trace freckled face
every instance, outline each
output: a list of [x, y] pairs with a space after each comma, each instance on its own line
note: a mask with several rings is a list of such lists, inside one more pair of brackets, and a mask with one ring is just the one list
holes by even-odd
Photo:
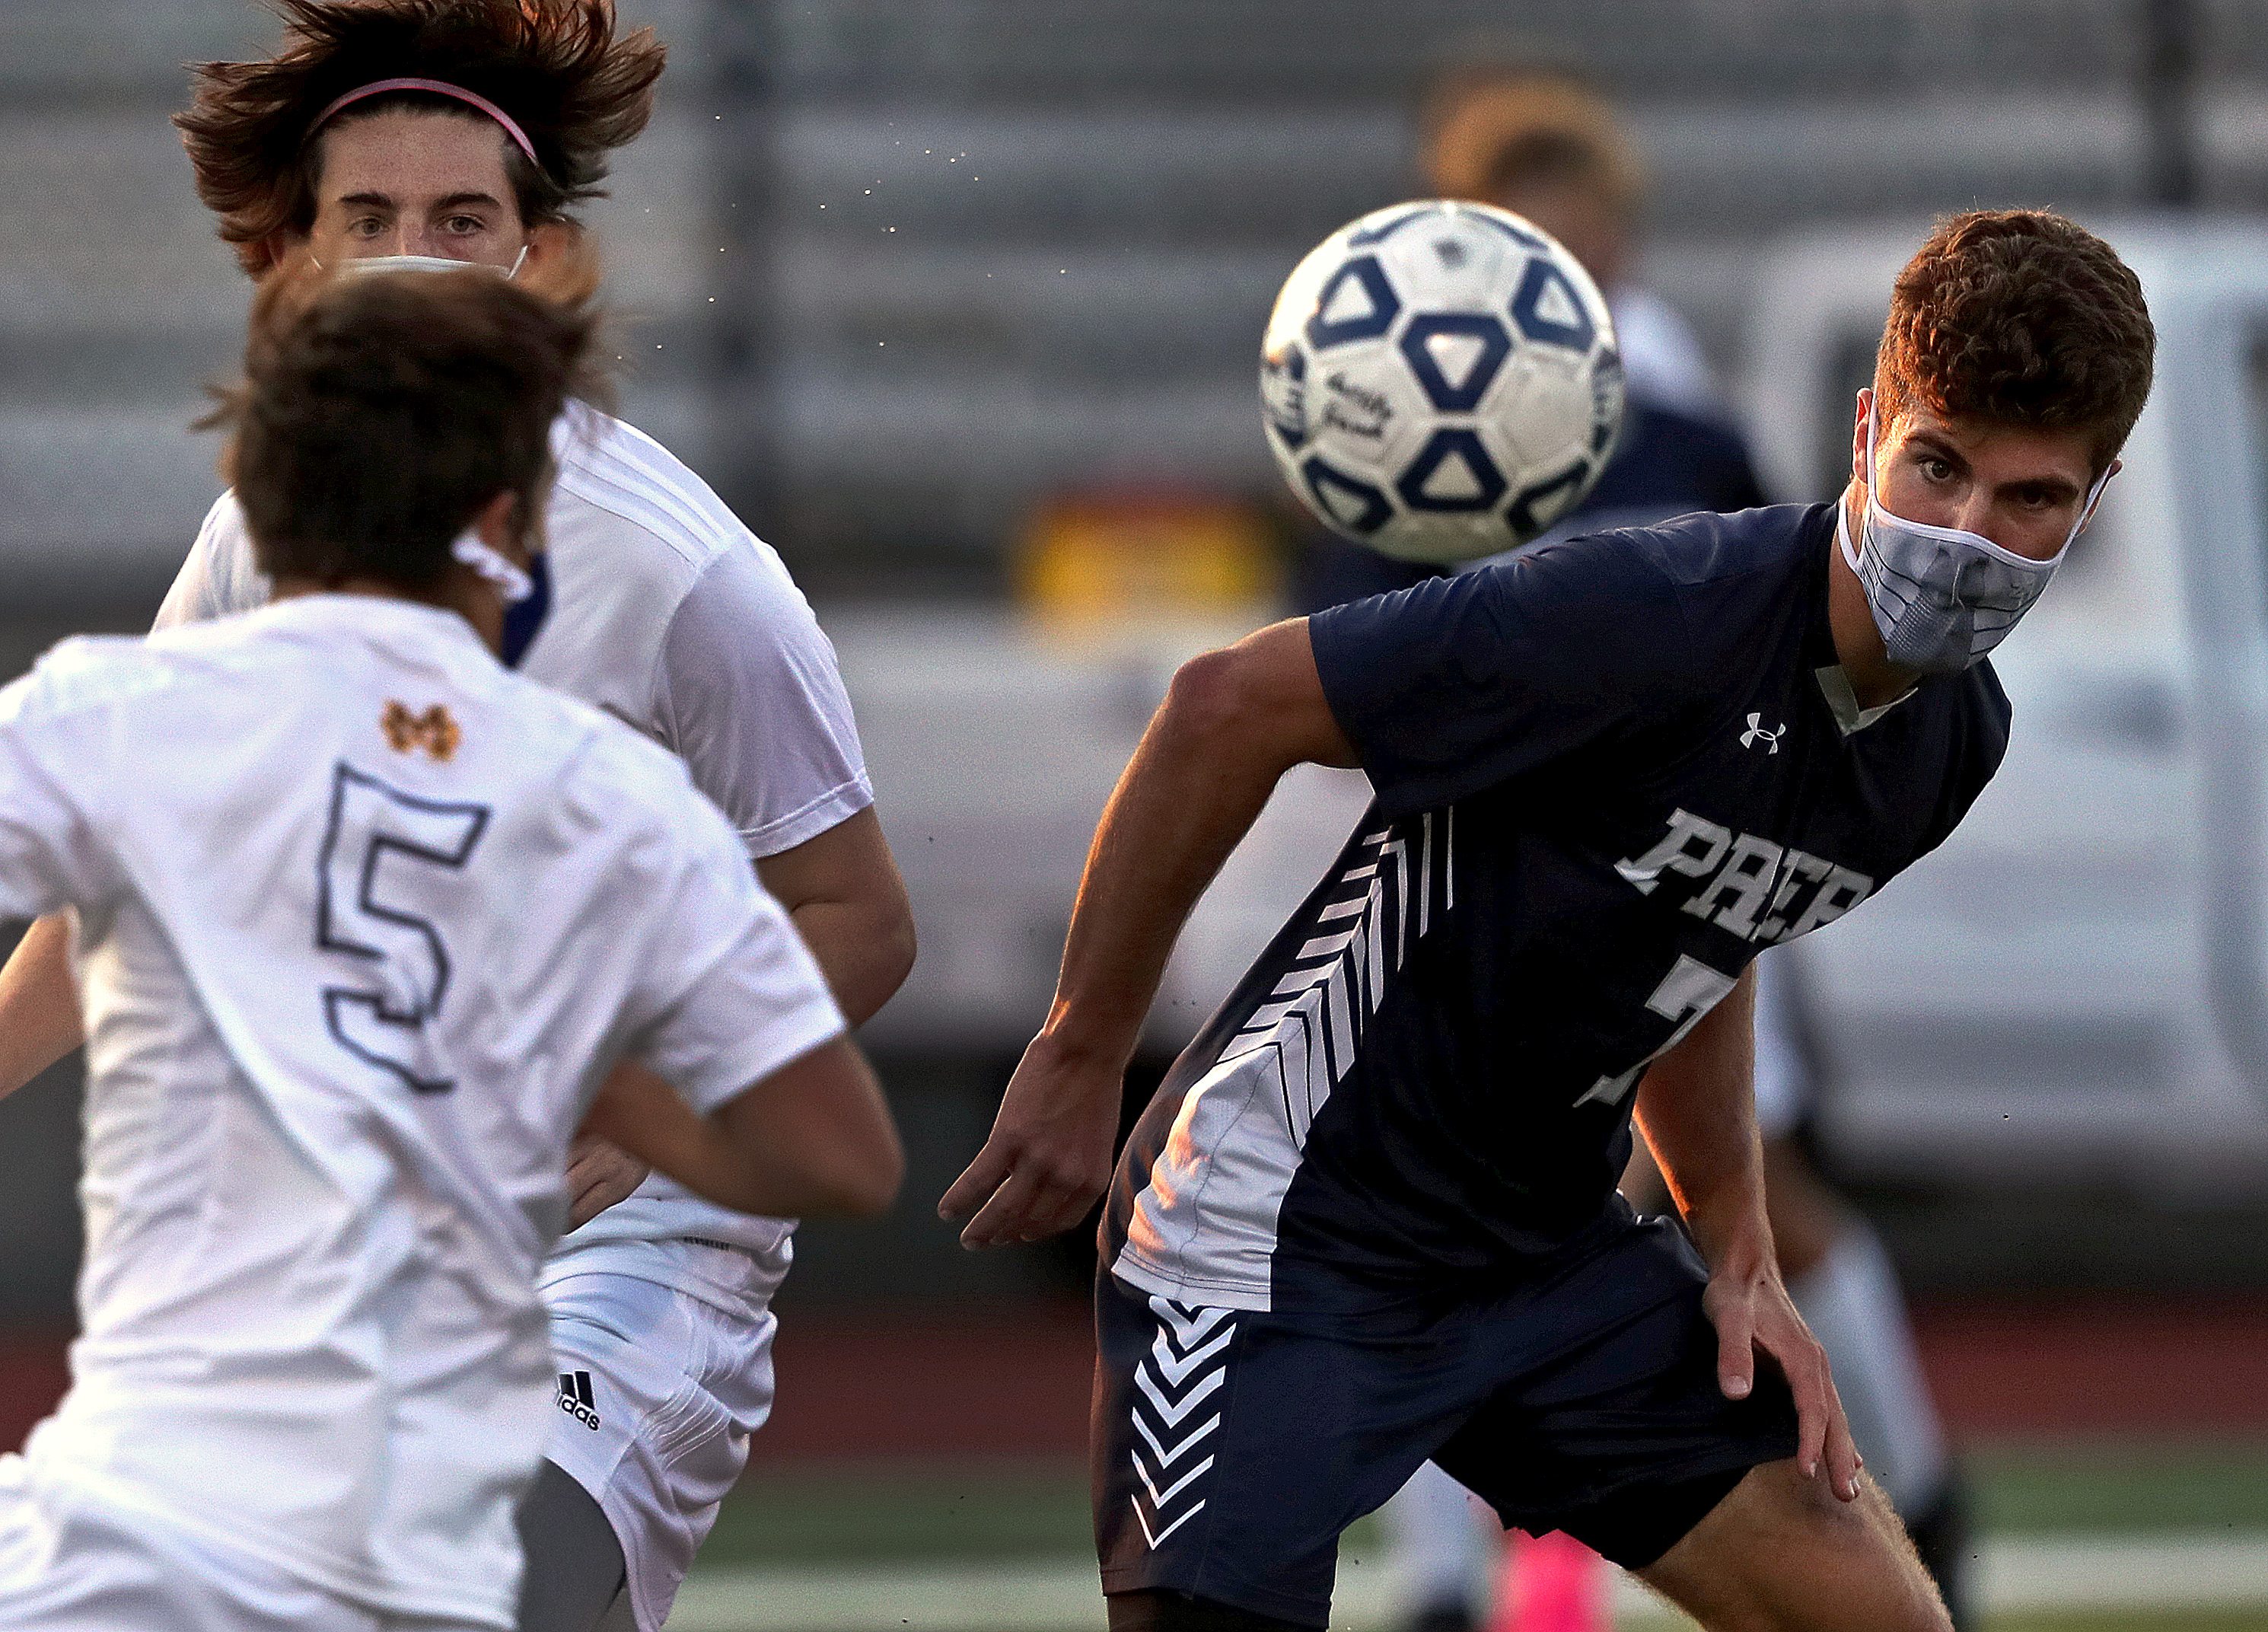
[[394, 109], [330, 125], [320, 137], [316, 218], [309, 238], [317, 259], [327, 265], [364, 256], [409, 255], [436, 256], [509, 269], [530, 240], [504, 166], [508, 137], [493, 122], [477, 114]]

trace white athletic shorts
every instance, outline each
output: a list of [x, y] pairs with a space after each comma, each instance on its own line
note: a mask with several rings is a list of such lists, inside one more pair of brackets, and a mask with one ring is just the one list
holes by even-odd
[[44, 1503], [20, 1482], [0, 1483], [0, 1627], [13, 1632], [497, 1632], [493, 1622], [391, 1614], [360, 1606], [286, 1573], [276, 1566], [144, 1516], [75, 1499]]
[[[659, 1632], [695, 1554], [714, 1524], [718, 1503], [738, 1481], [747, 1460], [749, 1436], [769, 1417], [774, 1393], [771, 1344], [777, 1322], [762, 1302], [733, 1296], [692, 1274], [674, 1286], [619, 1273], [576, 1269], [574, 1259], [593, 1254], [567, 1254], [549, 1266], [541, 1291], [550, 1311], [561, 1413], [547, 1455], [600, 1504], [622, 1547], [630, 1605], [640, 1632]], [[686, 1243], [688, 1254], [717, 1254], [730, 1250]]]

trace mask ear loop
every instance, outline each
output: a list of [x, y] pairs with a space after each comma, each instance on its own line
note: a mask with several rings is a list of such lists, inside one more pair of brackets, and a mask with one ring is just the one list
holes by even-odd
[[2066, 549], [2090, 525], [2110, 479], [2120, 469], [2120, 462], [2115, 458], [2093, 484], [2080, 514], [2066, 541]]
[[496, 587], [509, 605], [526, 602], [534, 592], [534, 584], [529, 574], [511, 562], [469, 531], [456, 540], [452, 547], [452, 556]]
[[[1862, 479], [1867, 493], [1867, 505], [1871, 507], [1874, 505], [1877, 476], [1874, 466], [1875, 429], [1875, 411], [1874, 401], [1870, 395], [1867, 409], [1867, 429]], [[1837, 532], [1838, 547], [1847, 565], [1855, 576], [1861, 572], [1860, 558], [1852, 537], [1846, 506], [1838, 501], [1837, 507]]]

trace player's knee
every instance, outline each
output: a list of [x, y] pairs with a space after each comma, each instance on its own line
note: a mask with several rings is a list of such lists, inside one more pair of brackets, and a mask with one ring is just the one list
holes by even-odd
[[1751, 1476], [1759, 1494], [1780, 1516], [1780, 1522], [1834, 1537], [1854, 1535], [1876, 1529], [1889, 1512], [1887, 1503], [1875, 1483], [1862, 1468], [1857, 1476], [1858, 1495], [1847, 1503], [1834, 1495], [1824, 1473], [1807, 1478], [1792, 1458], [1761, 1465]]
[[1277, 1619], [1216, 1601], [1163, 1589], [1112, 1594], [1108, 1597], [1109, 1632], [1315, 1632], [1307, 1624]]
[[1792, 1458], [1756, 1467], [1724, 1504], [1657, 1564], [1640, 1572], [1649, 1584], [1668, 1593], [1712, 1632], [1952, 1632], [1941, 1602], [1878, 1487], [1861, 1473], [1859, 1495], [1849, 1503], [1836, 1498], [1822, 1478], [1804, 1478]]

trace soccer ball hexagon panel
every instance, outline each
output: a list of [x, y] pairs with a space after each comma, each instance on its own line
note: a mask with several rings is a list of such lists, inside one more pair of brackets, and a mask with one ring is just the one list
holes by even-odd
[[1317, 518], [1344, 535], [1396, 558], [1449, 564], [1510, 549], [1543, 532], [1587, 492], [1619, 430], [1623, 402], [1622, 371], [1606, 300], [1567, 250], [1518, 215], [1477, 203], [1428, 200], [1373, 211], [1334, 233], [1295, 267], [1278, 296], [1263, 343], [1261, 390], [1267, 440], [1288, 483]]

